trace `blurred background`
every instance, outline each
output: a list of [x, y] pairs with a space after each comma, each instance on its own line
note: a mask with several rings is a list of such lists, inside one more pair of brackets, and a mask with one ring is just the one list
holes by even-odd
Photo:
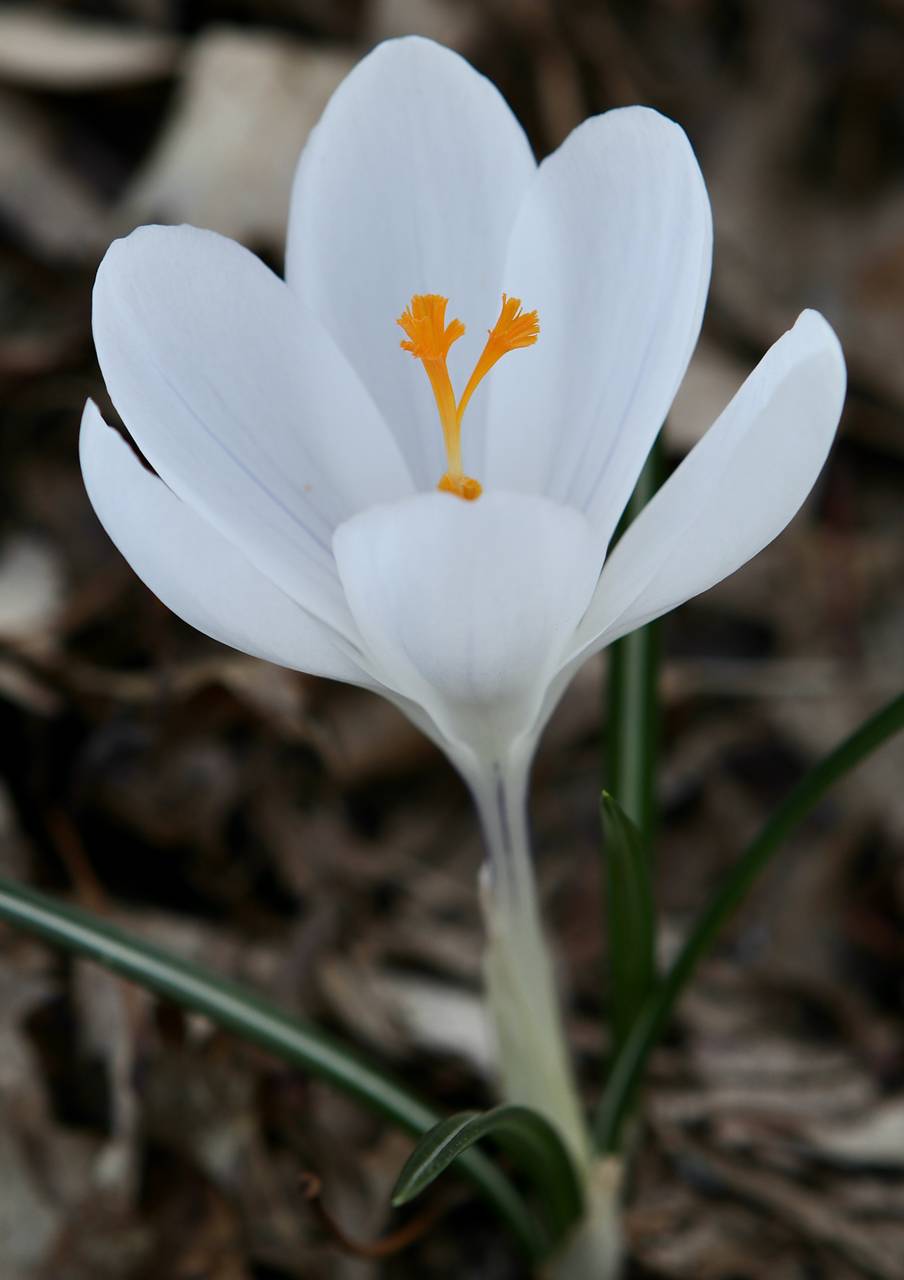
[[[189, 221], [241, 239], [279, 269], [293, 162], [331, 91], [360, 55], [382, 37], [419, 31], [458, 48], [498, 83], [543, 156], [588, 114], [626, 103], [648, 102], [683, 122], [699, 154], [712, 196], [716, 229], [715, 279], [703, 339], [665, 433], [673, 464], [709, 425], [761, 354], [806, 304], [822, 308], [843, 338], [852, 383], [840, 441], [805, 512], [755, 563], [666, 622], [659, 887], [664, 955], [770, 809], [815, 759], [904, 683], [904, 6], [899, 0], [454, 0], [66, 0], [0, 7], [0, 871], [97, 909], [136, 933], [255, 984], [378, 1056], [446, 1108], [484, 1104], [492, 1095], [490, 1055], [479, 1002], [478, 835], [463, 789], [442, 758], [388, 706], [359, 692], [267, 667], [215, 646], [168, 614], [134, 577], [94, 520], [75, 462], [79, 412], [91, 394], [111, 417], [89, 336], [91, 280], [109, 240], [146, 221]], [[96, 970], [0, 926], [0, 1275], [5, 1280], [253, 1280], [522, 1274], [499, 1227], [453, 1178], [432, 1196], [439, 1218], [410, 1248], [375, 1261], [357, 1253], [300, 1193], [303, 1173], [319, 1176], [328, 1213], [362, 1247], [396, 1227], [386, 1196], [409, 1145], [333, 1092]], [[841, 788], [787, 847], [695, 984], [653, 1066], [628, 1222], [636, 1277], [801, 1280], [904, 1276], [904, 752], [895, 744]], [[599, 740], [605, 664], [585, 667], [548, 731], [535, 776], [533, 812], [540, 874], [587, 1097], [598, 1091], [605, 1046], [596, 1027], [606, 985], [601, 959], [597, 793], [604, 769]]]

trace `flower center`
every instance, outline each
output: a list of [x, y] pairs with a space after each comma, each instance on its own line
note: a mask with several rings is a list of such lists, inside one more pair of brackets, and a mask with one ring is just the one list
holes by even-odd
[[461, 422], [468, 404], [480, 382], [501, 357], [511, 350], [534, 345], [540, 332], [537, 311], [523, 312], [520, 299], [503, 296], [500, 314], [460, 398], [456, 400], [447, 367], [447, 357], [452, 344], [464, 334], [466, 328], [459, 319], [453, 319], [447, 325], [445, 316], [448, 299], [438, 294], [413, 295], [407, 308], [397, 322], [407, 336], [399, 345], [422, 362], [433, 391], [445, 440], [447, 469], [437, 485], [438, 489], [466, 500], [475, 500], [483, 492], [479, 481], [463, 473], [461, 455]]

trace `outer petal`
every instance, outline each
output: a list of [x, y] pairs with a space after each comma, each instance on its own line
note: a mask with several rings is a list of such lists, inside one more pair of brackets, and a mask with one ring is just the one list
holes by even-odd
[[797, 512], [815, 482], [833, 440], [843, 404], [846, 381], [843, 353], [831, 328], [817, 312], [804, 311], [793, 328], [775, 343], [712, 427], [625, 533], [605, 566], [592, 603], [577, 633], [576, 656], [582, 657], [701, 593], [736, 570], [777, 536]]
[[123, 439], [105, 424], [95, 405], [89, 401], [83, 414], [80, 441], [81, 464], [88, 495], [107, 533], [144, 583], [175, 613], [200, 631], [232, 647], [280, 665], [359, 684], [373, 685], [357, 664], [349, 644], [272, 584], [234, 547], [146, 469]]
[[583, 510], [597, 527], [603, 547], [608, 542], [646, 456], [681, 381], [698, 336], [710, 275], [712, 248], [711, 212], [701, 173], [689, 143], [681, 128], [649, 108], [634, 107], [612, 111], [583, 123], [542, 165], [516, 220], [506, 262], [506, 287], [539, 312], [541, 335], [535, 348], [509, 356], [491, 376], [487, 479], [496, 486], [542, 493]]
[[386, 684], [424, 707], [445, 737], [468, 746], [480, 756], [498, 758], [503, 749], [530, 725], [597, 580], [599, 566], [591, 527], [579, 513], [537, 497], [493, 492], [470, 504], [438, 492], [365, 511], [339, 528], [333, 542], [348, 602], [378, 673]]
[[[521, 198], [536, 169], [524, 133], [496, 88], [454, 52], [415, 37], [383, 43], [357, 66], [336, 92], [302, 154], [294, 186], [287, 255], [287, 277], [291, 287], [314, 309], [360, 374], [402, 447], [419, 487], [433, 487], [444, 470], [442, 439], [424, 370], [398, 347], [402, 335], [394, 323], [414, 293], [439, 293], [450, 297], [449, 316], [460, 317], [469, 331], [452, 349], [449, 368], [460, 391], [498, 313], [501, 290], [516, 291], [502, 276], [505, 248]], [[468, 440], [477, 440], [481, 407], [477, 402], [468, 413], [464, 461], [469, 465]]]
[[110, 395], [141, 449], [170, 488], [246, 554], [263, 573], [304, 604], [341, 625], [345, 614], [332, 563], [330, 541], [334, 526], [369, 503], [410, 493], [412, 483], [392, 438], [361, 385], [320, 324], [304, 311], [288, 288], [253, 255], [228, 239], [188, 227], [149, 227], [113, 244], [102, 262], [95, 285], [93, 323], [98, 356]]

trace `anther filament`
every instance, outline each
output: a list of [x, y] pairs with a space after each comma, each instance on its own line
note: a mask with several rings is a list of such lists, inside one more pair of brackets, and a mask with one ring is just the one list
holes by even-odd
[[439, 481], [438, 488], [467, 500], [475, 500], [483, 492], [479, 481], [463, 473], [461, 453], [461, 422], [466, 409], [478, 385], [499, 359], [509, 351], [534, 344], [539, 334], [538, 312], [523, 312], [520, 300], [503, 295], [500, 314], [460, 398], [456, 400], [447, 366], [448, 351], [465, 332], [465, 327], [459, 319], [453, 319], [447, 325], [445, 316], [448, 299], [438, 294], [414, 295], [409, 305], [397, 321], [407, 336], [399, 345], [422, 362], [433, 391], [444, 436], [447, 459], [447, 470]]

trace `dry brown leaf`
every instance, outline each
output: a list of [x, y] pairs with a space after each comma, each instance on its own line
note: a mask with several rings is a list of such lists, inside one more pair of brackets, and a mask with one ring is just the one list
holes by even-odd
[[672, 1154], [694, 1162], [722, 1191], [755, 1205], [772, 1219], [787, 1224], [799, 1237], [837, 1253], [863, 1274], [877, 1280], [900, 1280], [900, 1261], [904, 1247], [904, 1226], [898, 1223], [859, 1222], [841, 1214], [827, 1198], [769, 1170], [759, 1169], [748, 1160], [742, 1164], [719, 1155], [701, 1143], [668, 1126], [659, 1132]]
[[0, 547], [0, 638], [21, 640], [48, 631], [63, 602], [63, 570], [58, 551], [46, 542], [23, 534], [8, 538]]
[[123, 229], [148, 221], [186, 222], [282, 253], [292, 179], [299, 152], [330, 95], [354, 63], [349, 54], [317, 48], [264, 32], [211, 28], [196, 39], [186, 62], [184, 83], [171, 116], [153, 152], [124, 197], [117, 216]]
[[687, 453], [706, 432], [727, 405], [751, 370], [744, 363], [713, 341], [703, 338], [697, 348], [686, 375], [670, 410], [665, 429], [665, 440], [668, 447], [679, 453]]
[[24, 243], [51, 260], [82, 260], [94, 258], [105, 248], [109, 238], [105, 211], [87, 183], [74, 172], [64, 168], [58, 150], [58, 140], [49, 119], [38, 106], [6, 90], [0, 90], [0, 217], [13, 228]]
[[171, 73], [181, 48], [181, 41], [175, 36], [97, 21], [83, 20], [24, 4], [0, 9], [0, 80], [32, 88], [67, 91], [97, 91], [154, 80]]
[[39, 1059], [22, 1027], [25, 1019], [52, 996], [55, 984], [47, 970], [47, 956], [24, 947], [20, 955], [11, 954], [0, 959], [0, 1275], [18, 1276], [20, 1268], [32, 1267], [43, 1257], [61, 1220], [62, 1208], [49, 1193], [33, 1155], [44, 1148], [54, 1132]]
[[[768, 95], [758, 86], [746, 97], [739, 96], [713, 133], [702, 159], [714, 208], [717, 242], [713, 294], [716, 303], [752, 342], [764, 346], [774, 341], [806, 305], [823, 310], [837, 330], [854, 376], [901, 407], [904, 403], [904, 270], [904, 191], [900, 183], [878, 200], [859, 202], [830, 199], [807, 185], [801, 155], [805, 123], [816, 118], [824, 85], [796, 59], [791, 48], [770, 61]], [[901, 432], [891, 431], [886, 443], [901, 450]]]
[[403, 1025], [413, 1045], [442, 1056], [464, 1059], [475, 1073], [484, 1078], [494, 1078], [496, 1069], [496, 1054], [483, 1000], [478, 993], [445, 983], [398, 973], [384, 972], [376, 976], [376, 988], [385, 999], [394, 1016]]
[[813, 1147], [824, 1156], [842, 1164], [904, 1171], [904, 1098], [896, 1097], [872, 1108], [856, 1119], [841, 1125], [812, 1127], [808, 1136]]
[[39, 1262], [50, 1244], [60, 1218], [59, 1210], [51, 1204], [35, 1176], [26, 1145], [16, 1133], [12, 1116], [0, 1105], [0, 1271], [5, 1276], [18, 1277]]
[[466, 50], [479, 30], [480, 16], [476, 4], [471, 0], [375, 0], [371, 6], [367, 32], [367, 39], [374, 44], [384, 39], [413, 35], [421, 35], [458, 50]]

